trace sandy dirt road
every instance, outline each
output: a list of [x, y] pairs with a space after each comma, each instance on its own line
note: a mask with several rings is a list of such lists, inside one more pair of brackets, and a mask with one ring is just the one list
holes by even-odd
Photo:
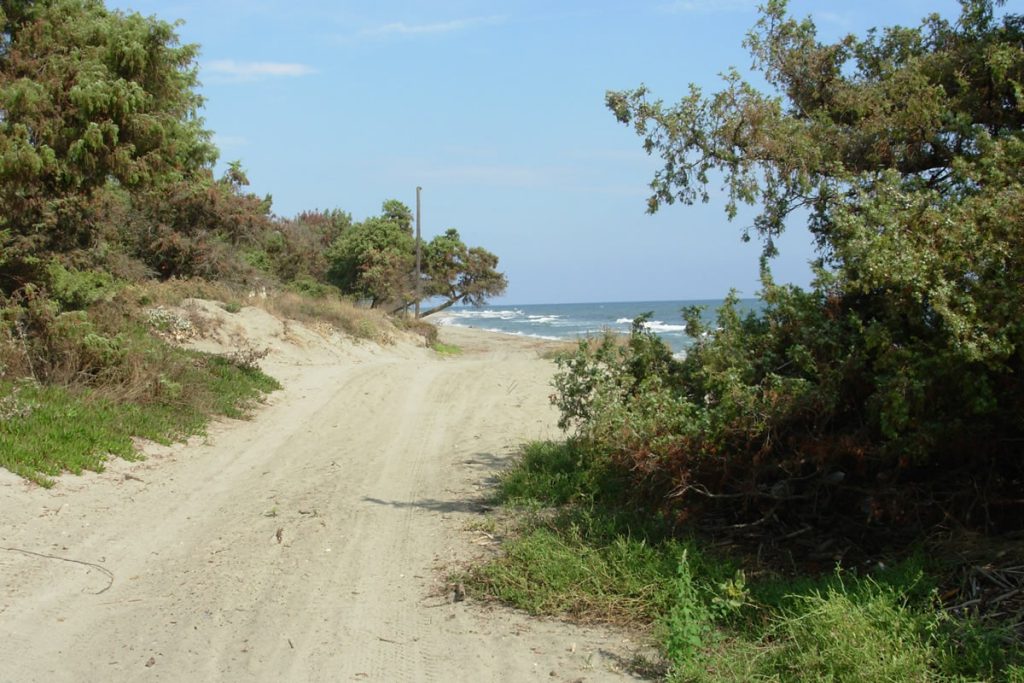
[[217, 423], [206, 439], [167, 448], [148, 447], [149, 459], [138, 463], [113, 462], [105, 473], [62, 477], [52, 490], [38, 489], [0, 470], [0, 547], [0, 566], [0, 681], [423, 681], [630, 680], [621, 670], [634, 646], [622, 634], [530, 619], [509, 610], [449, 600], [443, 573], [473, 553], [471, 520], [479, 517], [482, 487], [524, 440], [555, 435], [555, 416], [547, 401], [552, 368], [529, 343], [449, 329], [449, 338], [467, 351], [450, 359], [407, 345], [380, 349], [369, 345], [270, 357], [267, 369], [285, 384], [250, 421]]

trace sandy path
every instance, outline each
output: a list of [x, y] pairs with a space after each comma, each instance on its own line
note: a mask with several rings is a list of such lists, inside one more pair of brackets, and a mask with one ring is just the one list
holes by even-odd
[[447, 601], [442, 571], [472, 553], [467, 523], [479, 514], [480, 486], [523, 440], [554, 435], [554, 414], [546, 401], [552, 364], [539, 359], [530, 343], [450, 329], [447, 338], [468, 351], [449, 360], [410, 346], [387, 349], [353, 346], [324, 355], [271, 359], [267, 369], [286, 384], [250, 422], [219, 423], [208, 438], [185, 446], [152, 449], [150, 459], [140, 463], [114, 462], [104, 474], [62, 478], [52, 490], [37, 489], [0, 470], [0, 545], [94, 563], [110, 571], [113, 581], [95, 567], [0, 550], [0, 681], [351, 681], [415, 681], [622, 680], [621, 660], [632, 649], [621, 635], [529, 619], [508, 610]]

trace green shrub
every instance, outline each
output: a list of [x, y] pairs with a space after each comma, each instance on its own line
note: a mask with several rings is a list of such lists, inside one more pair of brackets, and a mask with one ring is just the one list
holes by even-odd
[[339, 297], [339, 290], [335, 287], [328, 284], [316, 281], [307, 276], [300, 276], [288, 284], [288, 289], [302, 295], [315, 298]]
[[39, 385], [34, 382], [0, 382], [0, 466], [44, 486], [52, 485], [52, 477], [66, 471], [79, 474], [85, 470], [102, 471], [104, 462], [111, 457], [138, 458], [133, 436], [165, 443], [202, 432], [211, 415], [242, 417], [260, 396], [279, 387], [277, 382], [254, 369], [237, 367], [228, 360], [184, 351], [171, 350], [165, 359], [151, 359], [157, 367], [145, 401], [132, 399], [127, 391], [115, 392], [108, 385], [97, 389]]
[[111, 298], [120, 286], [109, 274], [99, 271], [81, 271], [67, 268], [54, 260], [46, 267], [47, 280], [44, 286], [50, 297], [65, 311], [83, 310], [97, 302]]
[[780, 573], [756, 564], [744, 572], [737, 557], [703, 548], [699, 540], [679, 538], [679, 530], [650, 510], [638, 509], [623, 473], [604, 459], [590, 457], [583, 444], [528, 444], [521, 459], [500, 478], [495, 499], [527, 511], [518, 526], [502, 545], [502, 554], [470, 573], [470, 586], [533, 613], [567, 616], [582, 620], [653, 625], [667, 660], [670, 681], [764, 680], [769, 681], [1017, 681], [1024, 656], [1008, 624], [951, 617], [938, 601], [938, 580], [945, 570], [923, 551], [867, 574], [839, 569], [825, 575]]

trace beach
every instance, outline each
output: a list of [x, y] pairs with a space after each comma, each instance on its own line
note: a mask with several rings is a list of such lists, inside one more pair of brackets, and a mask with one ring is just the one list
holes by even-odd
[[168, 446], [142, 444], [146, 460], [110, 462], [105, 472], [62, 476], [47, 490], [0, 470], [0, 574], [0, 681], [180, 680], [385, 681], [633, 680], [620, 670], [639, 645], [622, 632], [535, 619], [493, 604], [453, 600], [449, 576], [473, 560], [498, 551], [494, 537], [479, 529], [490, 484], [524, 441], [558, 437], [557, 414], [549, 402], [554, 364], [542, 357], [550, 342], [453, 327], [441, 328], [442, 342], [461, 348], [458, 354], [439, 354], [404, 336], [387, 346], [356, 342], [275, 319], [264, 311], [247, 307], [220, 327], [219, 336], [194, 343], [215, 350], [244, 335], [254, 348], [270, 349], [261, 366], [285, 385], [248, 419], [216, 422], [206, 437]]

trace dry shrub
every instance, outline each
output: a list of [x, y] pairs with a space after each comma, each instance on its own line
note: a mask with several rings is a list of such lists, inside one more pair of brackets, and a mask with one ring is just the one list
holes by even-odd
[[200, 278], [189, 278], [187, 279], [171, 279], [163, 282], [151, 281], [131, 288], [137, 293], [137, 300], [140, 304], [147, 305], [159, 304], [177, 306], [187, 299], [203, 299], [224, 302], [230, 302], [255, 298], [256, 293], [249, 288], [220, 281], [211, 281]]
[[23, 292], [4, 309], [5, 333], [0, 340], [0, 356], [5, 377], [32, 377], [41, 383], [76, 388], [91, 388], [96, 394], [138, 403], [146, 403], [161, 395], [161, 377], [179, 374], [186, 361], [149, 334], [140, 309], [130, 295], [119, 295], [110, 301], [99, 302], [86, 311], [61, 312], [59, 306], [40, 292]]
[[339, 330], [359, 339], [365, 339], [384, 344], [394, 343], [393, 325], [382, 312], [371, 309], [361, 308], [346, 300], [333, 298], [312, 298], [289, 292], [281, 292], [268, 297], [262, 304], [265, 309], [281, 317], [288, 318], [311, 324], [326, 323]]
[[13, 326], [0, 322], [0, 379], [6, 379], [30, 376], [32, 373], [24, 342], [16, 333]]
[[410, 317], [395, 317], [395, 324], [401, 329], [418, 335], [424, 338], [425, 346], [431, 347], [438, 342], [438, 330], [435, 325], [424, 320]]
[[248, 344], [243, 342], [232, 352], [225, 357], [235, 366], [245, 370], [260, 370], [260, 366], [259, 361], [266, 357], [270, 354], [270, 348], [258, 349]]

